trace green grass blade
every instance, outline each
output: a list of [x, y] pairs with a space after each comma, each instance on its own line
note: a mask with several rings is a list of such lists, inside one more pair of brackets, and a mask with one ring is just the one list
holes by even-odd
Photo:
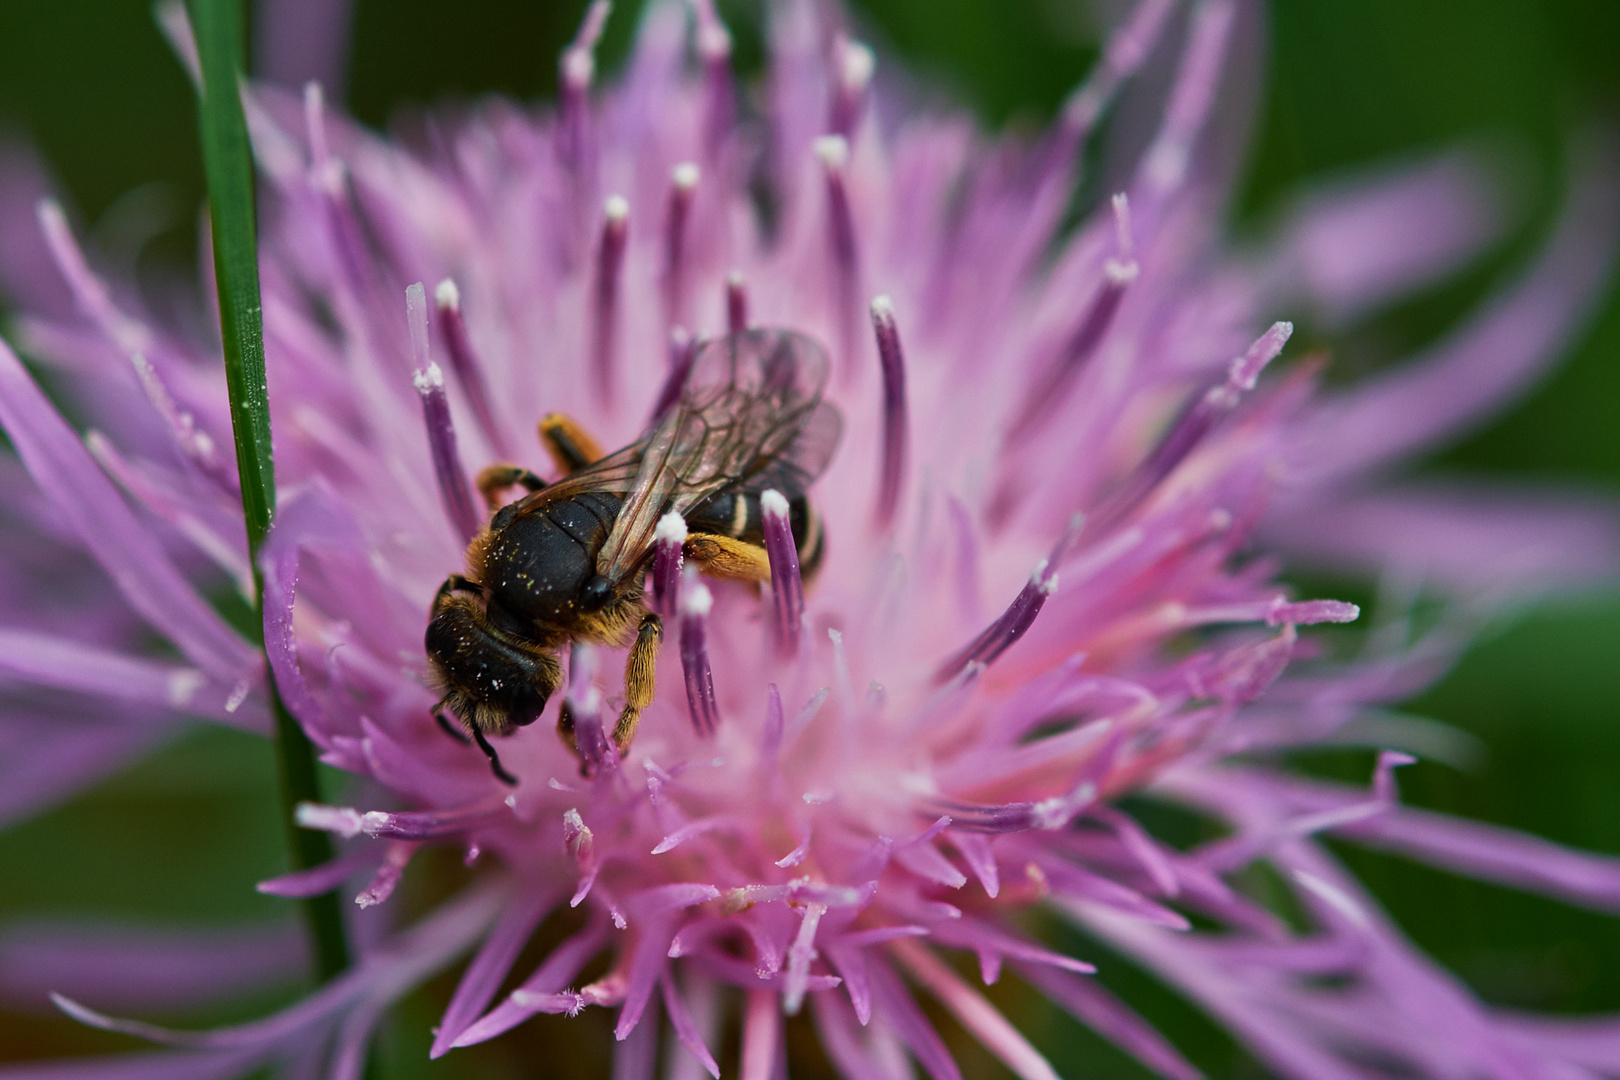
[[[239, 87], [244, 41], [239, 0], [187, 0], [186, 6], [196, 43], [203, 77], [198, 105], [228, 390], [247, 535], [255, 569], [256, 607], [262, 616], [263, 590], [257, 556], [274, 515], [275, 487], [257, 260], [253, 165]], [[283, 806], [292, 863], [303, 870], [331, 859], [331, 844], [327, 834], [299, 829], [293, 822], [293, 807], [300, 801], [320, 801], [314, 755], [310, 742], [282, 704], [267, 666], [267, 681], [277, 733]], [[335, 892], [306, 901], [305, 912], [321, 978], [328, 979], [348, 965], [348, 951]]]

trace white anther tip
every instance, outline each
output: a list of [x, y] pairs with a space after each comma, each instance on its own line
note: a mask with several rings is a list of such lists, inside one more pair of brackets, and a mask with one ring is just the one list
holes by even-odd
[[458, 310], [460, 299], [458, 286], [452, 278], [447, 277], [438, 283], [435, 289], [435, 300], [438, 307], [442, 310]]
[[1105, 265], [1105, 276], [1112, 285], [1122, 286], [1130, 283], [1136, 279], [1139, 273], [1139, 265], [1133, 260], [1120, 261], [1113, 259], [1108, 259]]
[[727, 274], [726, 280], [728, 287], [735, 288], [740, 288], [744, 286], [745, 282], [744, 274], [739, 270], [734, 269]]
[[661, 517], [656, 525], [654, 537], [656, 543], [684, 543], [688, 535], [688, 528], [683, 518], [678, 512], [670, 511]]
[[783, 519], [789, 515], [789, 503], [786, 497], [780, 492], [775, 489], [768, 489], [761, 494], [760, 503], [763, 514]]
[[604, 218], [611, 224], [618, 224], [628, 219], [630, 208], [627, 199], [620, 195], [614, 194], [607, 196], [604, 202]]
[[336, 833], [346, 838], [350, 838], [361, 833], [366, 815], [362, 815], [352, 807], [337, 807], [310, 802], [300, 802], [295, 808], [295, 821], [300, 827]]
[[435, 362], [429, 362], [425, 369], [416, 371], [413, 375], [413, 383], [418, 392], [424, 395], [443, 388], [444, 382], [442, 371]]
[[715, 22], [702, 27], [698, 35], [698, 51], [704, 59], [711, 61], [726, 60], [732, 53], [732, 37], [725, 27]]
[[679, 603], [682, 615], [697, 617], [707, 617], [712, 608], [713, 600], [712, 593], [707, 586], [700, 581], [690, 581], [682, 590]]
[[870, 47], [860, 41], [849, 41], [843, 51], [841, 76], [845, 86], [853, 90], [864, 90], [869, 84], [875, 69], [875, 55]]
[[583, 89], [589, 86], [594, 78], [595, 64], [593, 54], [587, 49], [577, 47], [566, 50], [563, 55], [561, 64], [563, 78], [572, 88]]
[[59, 201], [53, 198], [46, 197], [39, 200], [36, 204], [36, 216], [47, 229], [66, 229], [66, 224], [65, 214]]
[[179, 708], [189, 705], [195, 696], [196, 692], [206, 684], [206, 678], [201, 672], [190, 669], [184, 669], [171, 673], [167, 680], [167, 696], [171, 707]]
[[883, 320], [892, 320], [894, 315], [894, 305], [891, 297], [885, 293], [873, 298], [870, 304], [870, 311], [873, 318]]
[[841, 170], [848, 161], [849, 151], [847, 140], [842, 135], [825, 135], [814, 139], [813, 152], [828, 170]]
[[1128, 264], [1132, 262], [1133, 242], [1128, 197], [1122, 192], [1114, 195], [1111, 200], [1115, 221], [1116, 243], [1121, 263]]
[[671, 179], [676, 188], [684, 192], [689, 192], [696, 186], [700, 178], [700, 171], [697, 164], [689, 161], [677, 164], [672, 170]]

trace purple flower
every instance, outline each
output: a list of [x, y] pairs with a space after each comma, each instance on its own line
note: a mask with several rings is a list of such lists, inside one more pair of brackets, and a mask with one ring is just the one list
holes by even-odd
[[[1471, 158], [1450, 155], [1306, 199], [1263, 249], [1233, 252], [1219, 230], [1244, 72], [1231, 62], [1256, 16], [1241, 0], [1142, 0], [1047, 134], [1034, 144], [988, 143], [961, 118], [920, 111], [824, 7], [791, 2], [774, 9], [767, 94], [740, 96], [729, 71], [729, 37], [706, 0], [653, 5], [621, 85], [594, 86], [592, 49], [607, 9], [599, 2], [562, 60], [559, 106], [539, 114], [502, 101], [429, 120], [412, 146], [383, 140], [304, 98], [256, 87], [246, 98], [260, 168], [265, 326], [281, 503], [264, 559], [266, 652], [282, 697], [327, 761], [356, 777], [350, 806], [303, 806], [299, 821], [350, 840], [335, 864], [260, 885], [283, 897], [354, 887], [361, 908], [384, 904], [422, 845], [457, 845], [481, 868], [461, 893], [407, 928], [374, 930], [352, 971], [262, 1022], [183, 1033], [95, 1012], [251, 984], [277, 969], [265, 939], [173, 948], [188, 964], [159, 965], [122, 938], [35, 940], [22, 976], [84, 1022], [149, 1038], [170, 1050], [54, 1067], [51, 1076], [233, 1076], [265, 1063], [355, 1077], [377, 1020], [395, 998], [472, 951], [434, 1038], [434, 1055], [496, 1037], [535, 1014], [613, 1011], [617, 1077], [651, 1076], [664, 1013], [681, 1048], [717, 1076], [723, 1002], [738, 1000], [743, 1080], [779, 1074], [786, 1017], [808, 1012], [831, 1062], [849, 1078], [959, 1074], [920, 1000], [931, 1000], [1025, 1080], [1055, 1075], [1041, 1053], [952, 961], [972, 957], [984, 984], [1011, 973], [1166, 1077], [1196, 1076], [1193, 1065], [1074, 958], [1025, 934], [1023, 913], [1041, 906], [1154, 971], [1286, 1076], [1586, 1076], [1620, 1069], [1616, 1019], [1545, 1019], [1486, 1006], [1411, 946], [1321, 841], [1329, 835], [1601, 910], [1620, 910], [1620, 862], [1399, 805], [1393, 775], [1423, 731], [1356, 722], [1432, 682], [1484, 615], [1535, 592], [1612, 573], [1619, 548], [1611, 509], [1388, 481], [1391, 466], [1462, 431], [1521, 390], [1557, 351], [1606, 273], [1616, 230], [1612, 155], [1601, 146], [1578, 169], [1563, 221], [1525, 274], [1432, 350], [1343, 390], [1323, 391], [1277, 313], [1341, 321], [1442, 274], [1490, 238], [1490, 197]], [[225, 398], [206, 308], [164, 318], [97, 274], [53, 203], [38, 212], [54, 268], [11, 266], [10, 275], [55, 275], [17, 331], [92, 425], [81, 440], [9, 351], [0, 347], [0, 418], [21, 463], [0, 470], [7, 506], [0, 668], [12, 686], [0, 809], [13, 818], [74, 792], [193, 717], [265, 732], [264, 671], [203, 595], [221, 576], [249, 586]], [[686, 522], [662, 520], [652, 540], [650, 599], [668, 621], [656, 695], [627, 747], [608, 737], [623, 692], [618, 651], [575, 644], [557, 706], [495, 747], [514, 787], [437, 726], [423, 635], [434, 594], [485, 517], [471, 474], [497, 460], [548, 471], [529, 433], [543, 414], [565, 411], [606, 449], [631, 443], [673, 405], [705, 344], [754, 327], [791, 329], [825, 345], [845, 434], [810, 493], [826, 545], [813, 576], [779, 498], [761, 499], [769, 589], [697, 577]], [[1361, 638], [1304, 628], [1357, 619], [1354, 605], [1288, 593], [1283, 565], [1361, 570], [1445, 597], [1443, 617], [1419, 633], [1394, 614]], [[1108, 177], [1119, 193], [1064, 231], [1080, 147], [1153, 55], [1171, 73], [1153, 129], [1123, 140]], [[1324, 742], [1384, 747], [1367, 791], [1287, 773], [1280, 752]], [[1223, 839], [1181, 851], [1152, 836], [1119, 805], [1136, 792], [1184, 806], [1223, 826]], [[1307, 923], [1297, 929], [1233, 884], [1257, 860], [1276, 868]], [[585, 919], [531, 971], [512, 969], [542, 920], [574, 907]], [[571, 746], [550, 731], [563, 698], [573, 723]], [[101, 962], [107, 990], [74, 975]], [[46, 579], [99, 583], [64, 596]]]

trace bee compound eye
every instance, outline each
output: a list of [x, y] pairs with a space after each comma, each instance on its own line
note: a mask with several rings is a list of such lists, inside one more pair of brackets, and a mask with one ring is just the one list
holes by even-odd
[[581, 606], [584, 610], [593, 612], [601, 609], [608, 603], [611, 597], [611, 586], [606, 577], [598, 574], [586, 581], [581, 590], [580, 599]]
[[511, 703], [507, 719], [514, 726], [526, 726], [533, 723], [540, 715], [547, 703], [547, 697], [532, 690], [527, 690], [518, 694]]

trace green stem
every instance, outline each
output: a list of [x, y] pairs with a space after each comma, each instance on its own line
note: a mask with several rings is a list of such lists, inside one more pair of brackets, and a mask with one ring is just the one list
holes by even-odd
[[[275, 508], [275, 484], [263, 343], [262, 314], [257, 258], [252, 158], [239, 90], [244, 44], [239, 0], [186, 0], [203, 74], [199, 105], [201, 137], [209, 200], [215, 269], [228, 391], [247, 536], [254, 569], [256, 610], [262, 620], [263, 584], [257, 560]], [[293, 865], [301, 871], [328, 861], [333, 854], [326, 833], [300, 829], [293, 823], [294, 807], [300, 801], [320, 801], [313, 746], [279, 699], [272, 672], [266, 664], [267, 687], [275, 722], [280, 763], [282, 808]], [[305, 914], [321, 979], [327, 980], [348, 966], [348, 950], [335, 891], [306, 901]]]

